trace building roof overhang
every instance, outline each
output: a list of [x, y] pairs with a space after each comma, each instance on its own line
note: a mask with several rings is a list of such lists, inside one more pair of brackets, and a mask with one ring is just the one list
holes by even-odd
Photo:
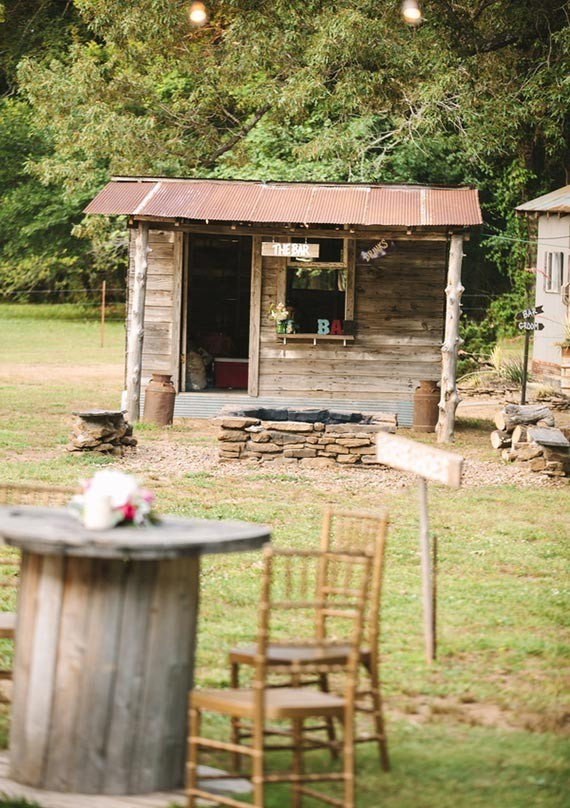
[[166, 220], [170, 219], [212, 223], [231, 222], [283, 225], [299, 224], [308, 227], [314, 225], [366, 227], [468, 227], [482, 224], [477, 189], [406, 185], [383, 185], [344, 183], [292, 183], [231, 180], [145, 178], [117, 177], [107, 184], [85, 208], [86, 214], [125, 215], [147, 219]]

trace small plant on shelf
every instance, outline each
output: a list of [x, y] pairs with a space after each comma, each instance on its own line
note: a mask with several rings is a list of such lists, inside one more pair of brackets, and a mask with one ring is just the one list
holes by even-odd
[[280, 302], [275, 304], [271, 304], [268, 311], [268, 315], [275, 323], [277, 333], [287, 333], [287, 322], [292, 316], [291, 311], [284, 303]]

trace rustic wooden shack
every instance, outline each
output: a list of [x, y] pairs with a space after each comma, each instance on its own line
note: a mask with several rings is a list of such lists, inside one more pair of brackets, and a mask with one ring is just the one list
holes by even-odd
[[[117, 178], [110, 182], [85, 209], [88, 214], [122, 214], [128, 217], [131, 239], [128, 291], [128, 338], [126, 383], [130, 418], [138, 417], [141, 391], [152, 372], [171, 373], [178, 393], [175, 414], [202, 417], [213, 415], [225, 404], [245, 401], [263, 406], [309, 405], [396, 412], [402, 425], [412, 423], [414, 392], [421, 380], [441, 381], [443, 371], [442, 409], [454, 410], [454, 361], [457, 348], [462, 244], [470, 228], [481, 223], [477, 192], [472, 188], [260, 182], [190, 179]], [[268, 313], [280, 303], [289, 310], [284, 322], [278, 324]]]

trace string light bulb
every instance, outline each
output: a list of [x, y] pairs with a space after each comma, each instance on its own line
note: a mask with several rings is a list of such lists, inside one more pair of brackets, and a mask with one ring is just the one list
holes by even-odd
[[205, 24], [208, 19], [208, 13], [206, 7], [203, 2], [197, 2], [192, 2], [189, 12], [189, 17], [192, 24], [196, 26], [201, 26]]
[[404, 19], [408, 24], [415, 26], [419, 25], [422, 21], [422, 13], [417, 0], [403, 0], [401, 8], [401, 12]]

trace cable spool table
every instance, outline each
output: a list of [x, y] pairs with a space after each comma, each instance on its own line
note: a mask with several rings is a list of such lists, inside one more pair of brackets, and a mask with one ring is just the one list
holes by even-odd
[[121, 527], [100, 531], [87, 530], [66, 510], [12, 506], [0, 508], [0, 539], [22, 550], [21, 580], [19, 588], [10, 745], [10, 776], [18, 782], [47, 790], [91, 794], [141, 794], [180, 788], [184, 778], [187, 695], [192, 686], [198, 605], [199, 555], [259, 549], [271, 536], [266, 526], [234, 521], [164, 517], [158, 526]]

